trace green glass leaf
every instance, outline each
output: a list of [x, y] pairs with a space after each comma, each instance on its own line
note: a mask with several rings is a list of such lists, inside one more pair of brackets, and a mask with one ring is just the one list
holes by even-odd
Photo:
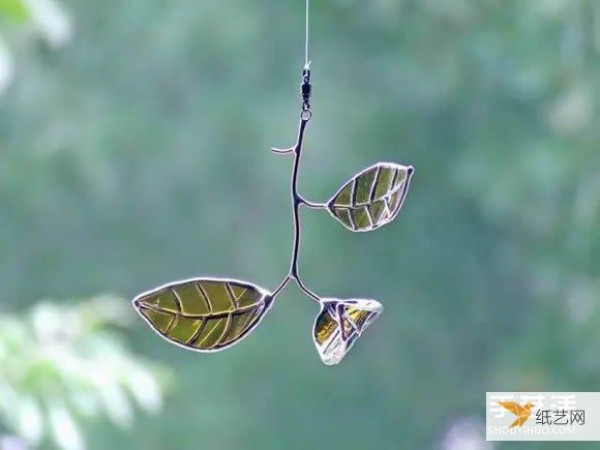
[[323, 362], [328, 365], [333, 365], [339, 363], [361, 335], [364, 330], [384, 311], [382, 305], [377, 301], [364, 299], [352, 300], [323, 299], [322, 308], [315, 321], [313, 332], [313, 340]]
[[157, 333], [170, 342], [188, 349], [203, 352], [212, 352], [224, 349], [238, 342], [257, 326], [272, 304], [272, 296], [268, 291], [249, 283], [231, 279], [197, 278], [168, 284], [137, 296], [133, 301], [134, 306], [138, 312]]
[[412, 175], [414, 171], [413, 166], [404, 166], [399, 164], [380, 162], [362, 171], [343, 185], [327, 204], [327, 208], [334, 218], [348, 229], [355, 232], [363, 232], [372, 231], [394, 220], [398, 214], [406, 197]]

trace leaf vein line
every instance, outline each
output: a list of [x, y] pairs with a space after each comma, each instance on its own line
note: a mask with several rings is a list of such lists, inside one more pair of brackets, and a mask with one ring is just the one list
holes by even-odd
[[225, 288], [230, 299], [232, 305], [234, 309], [238, 309], [239, 308], [238, 299], [235, 295], [230, 284], [229, 283], [225, 283]]
[[400, 172], [400, 170], [398, 169], [392, 169], [394, 172], [394, 174], [391, 181], [391, 184], [388, 190], [388, 193], [390, 193], [393, 191], [396, 184], [397, 179]]
[[183, 313], [179, 314], [175, 312], [161, 309], [151, 305], [144, 305], [144, 308], [157, 312], [162, 313], [168, 313], [182, 318], [191, 319], [218, 319], [226, 317], [228, 314], [239, 315], [245, 314], [259, 308], [263, 304], [261, 303], [242, 307], [234, 311], [227, 311], [219, 313], [193, 314], [189, 314]]
[[[202, 339], [197, 345], [198, 345], [199, 349], [203, 344], [213, 333], [223, 319], [222, 318], [214, 321], [216, 322], [215, 324]], [[214, 345], [209, 348], [211, 348], [215, 345], [213, 344]]]
[[377, 166], [377, 170], [374, 178], [372, 184], [369, 196], [369, 203], [373, 203], [375, 199], [376, 190], [380, 180], [382, 170], [382, 166]]
[[172, 319], [164, 333], [166, 335], [170, 334], [177, 325], [179, 321], [180, 315], [176, 313], [172, 315]]
[[369, 220], [370, 224], [369, 228], [371, 228], [375, 227], [376, 224], [371, 214], [370, 210], [368, 206], [365, 206], [364, 209]]
[[354, 230], [358, 229], [358, 227], [355, 221], [352, 212], [356, 209], [352, 208], [348, 210], [348, 215], [350, 223], [351, 228]]
[[358, 179], [354, 177], [353, 182], [351, 189], [351, 204], [352, 206], [356, 206], [357, 201], [358, 185]]
[[183, 304], [181, 299], [173, 286], [170, 289], [171, 292], [174, 296], [175, 297], [178, 310], [179, 315], [180, 314], [183, 314]]
[[232, 318], [232, 314], [230, 313], [227, 317], [225, 326], [220, 336], [215, 342], [211, 348], [222, 347], [224, 338], [226, 337], [233, 322]]
[[194, 283], [200, 295], [206, 304], [208, 310], [211, 315], [213, 311], [213, 310], [211, 302], [209, 297], [207, 293], [204, 289], [200, 282], [196, 282]]
[[201, 318], [202, 321], [198, 328], [185, 344], [187, 346], [193, 347], [195, 346], [196, 342], [200, 337], [204, 330], [208, 321], [209, 320], [205, 318]]

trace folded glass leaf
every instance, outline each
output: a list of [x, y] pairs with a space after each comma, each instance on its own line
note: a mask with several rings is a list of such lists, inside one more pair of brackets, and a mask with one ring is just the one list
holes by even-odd
[[405, 166], [394, 163], [380, 162], [362, 171], [343, 185], [327, 204], [327, 208], [333, 217], [349, 230], [356, 232], [363, 232], [372, 231], [394, 220], [399, 212], [407, 195], [410, 182], [414, 170], [412, 166]]
[[329, 366], [339, 363], [361, 335], [364, 330], [380, 315], [383, 310], [382, 304], [374, 300], [350, 300], [322, 299], [322, 308], [315, 321], [313, 333], [313, 339], [322, 361]]
[[272, 297], [269, 292], [255, 285], [238, 280], [210, 278], [197, 278], [167, 284], [137, 296], [133, 301], [136, 310], [157, 333], [168, 341], [187, 349], [202, 352], [214, 352], [230, 347], [244, 338], [258, 325], [272, 304]]

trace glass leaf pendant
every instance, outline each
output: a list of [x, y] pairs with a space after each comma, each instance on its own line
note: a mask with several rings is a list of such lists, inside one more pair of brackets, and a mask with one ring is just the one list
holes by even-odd
[[294, 233], [289, 270], [276, 288], [270, 291], [248, 282], [227, 278], [202, 277], [169, 283], [138, 295], [133, 301], [134, 308], [152, 329], [168, 342], [196, 352], [212, 353], [231, 347], [246, 337], [258, 326], [280, 293], [292, 282], [310, 299], [318, 303], [320, 309], [313, 326], [312, 337], [321, 360], [328, 365], [337, 364], [342, 360], [365, 330], [383, 311], [382, 305], [375, 300], [359, 299], [344, 300], [322, 297], [308, 288], [300, 273], [298, 260], [301, 248], [302, 223], [299, 209], [326, 210], [335, 220], [352, 232], [367, 232], [376, 230], [396, 220], [405, 201], [414, 171], [413, 167], [392, 162], [378, 162], [353, 176], [325, 203], [311, 202], [299, 193], [298, 180], [305, 133], [312, 116], [311, 103], [312, 90], [310, 65], [307, 57], [302, 73], [301, 92], [301, 108], [297, 139], [292, 147], [270, 149], [277, 155], [293, 156], [290, 185]]
[[167, 284], [151, 291], [139, 295], [133, 300], [134, 306], [150, 327], [169, 342], [191, 350], [202, 352], [215, 352], [234, 345], [255, 329], [271, 306], [273, 298], [269, 292], [253, 284], [231, 279], [197, 278]]
[[331, 365], [339, 363], [361, 335], [364, 330], [380, 315], [383, 310], [382, 304], [374, 300], [347, 300], [323, 299], [320, 312], [315, 321], [313, 331], [313, 341], [324, 364]]
[[356, 175], [341, 188], [327, 204], [327, 208], [333, 217], [349, 230], [355, 232], [366, 232], [375, 230], [393, 221], [399, 213], [408, 191], [411, 177], [414, 171], [413, 166], [404, 166], [394, 163], [377, 163]]

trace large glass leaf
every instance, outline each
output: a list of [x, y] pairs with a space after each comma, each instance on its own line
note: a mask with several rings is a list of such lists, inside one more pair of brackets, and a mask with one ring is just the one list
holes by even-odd
[[272, 304], [272, 297], [269, 292], [255, 285], [237, 280], [206, 278], [198, 278], [171, 283], [137, 296], [133, 301], [135, 308], [151, 327], [160, 335], [170, 342], [191, 350], [203, 352], [212, 352], [224, 349], [238, 342], [257, 326]]
[[414, 171], [413, 166], [404, 166], [399, 164], [380, 162], [362, 171], [347, 182], [332, 198], [328, 203], [327, 207], [332, 216], [348, 229], [355, 232], [365, 232], [374, 230], [394, 220], [401, 208], [408, 191], [411, 177]]
[[322, 308], [315, 321], [313, 332], [313, 339], [322, 361], [329, 366], [339, 363], [361, 335], [364, 330], [380, 315], [383, 310], [382, 304], [374, 300], [348, 300], [326, 299], [322, 301]]

